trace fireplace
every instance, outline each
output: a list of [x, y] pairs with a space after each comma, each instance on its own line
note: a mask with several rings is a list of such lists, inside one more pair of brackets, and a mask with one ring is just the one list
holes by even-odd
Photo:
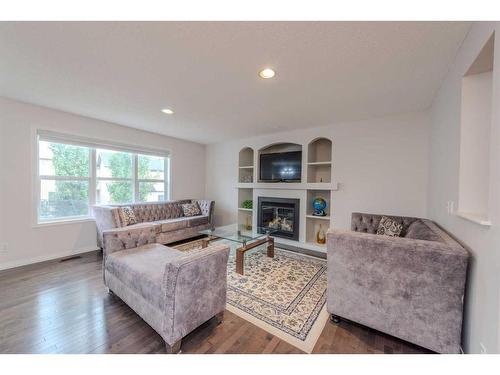
[[276, 198], [270, 197], [258, 197], [258, 227], [268, 228], [269, 227], [277, 230], [272, 236], [295, 240], [299, 240], [299, 199]]

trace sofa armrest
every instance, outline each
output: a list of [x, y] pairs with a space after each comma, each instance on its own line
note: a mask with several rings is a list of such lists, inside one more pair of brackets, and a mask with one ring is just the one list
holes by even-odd
[[175, 259], [166, 266], [164, 281], [166, 307], [165, 305], [166, 317], [164, 323], [164, 331], [169, 338], [166, 342], [172, 344], [215, 315], [225, 310], [227, 289], [227, 265], [230, 248], [228, 244], [213, 244], [206, 248], [187, 252], [186, 255]]
[[201, 210], [203, 215], [207, 215], [209, 219], [209, 223], [211, 227], [213, 227], [214, 209], [215, 205], [215, 201], [211, 200], [196, 200]]
[[91, 211], [92, 215], [96, 222], [97, 232], [97, 240], [99, 247], [103, 248], [103, 231], [115, 228], [121, 227], [121, 221], [119, 215], [120, 207], [104, 206], [92, 206]]
[[156, 243], [156, 227], [151, 223], [142, 223], [132, 227], [113, 228], [103, 231], [103, 255], [104, 259], [109, 255], [117, 251], [133, 248], [151, 243]]

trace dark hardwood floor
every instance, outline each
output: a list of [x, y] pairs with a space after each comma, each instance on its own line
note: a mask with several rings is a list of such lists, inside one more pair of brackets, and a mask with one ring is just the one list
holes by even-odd
[[[160, 336], [119, 299], [108, 294], [102, 282], [101, 257], [100, 252], [92, 252], [72, 259], [47, 262], [0, 272], [0, 353], [165, 353], [164, 344]], [[298, 349], [226, 310], [223, 324], [218, 325], [212, 320], [206, 323], [183, 339], [182, 353], [302, 353]], [[314, 349], [314, 353], [426, 353], [424, 349], [358, 325], [345, 322], [338, 325], [327, 322]]]

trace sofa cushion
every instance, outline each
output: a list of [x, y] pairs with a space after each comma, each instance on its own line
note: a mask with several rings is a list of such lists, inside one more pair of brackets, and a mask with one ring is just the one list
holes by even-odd
[[389, 217], [383, 216], [380, 222], [377, 230], [377, 234], [380, 235], [384, 235], [394, 237], [399, 237], [403, 229], [403, 225], [399, 223], [394, 219]]
[[199, 206], [197, 202], [193, 202], [195, 203], [190, 203], [182, 204], [181, 206], [185, 217], [189, 217], [201, 215], [201, 211]]
[[135, 248], [116, 252], [109, 255], [106, 259], [106, 270], [111, 273], [146, 300], [151, 302], [158, 308], [162, 309], [164, 304], [164, 293], [162, 289], [165, 271], [167, 263], [176, 258], [183, 255], [183, 252], [158, 244], [149, 244]]
[[411, 224], [408, 228], [405, 236], [406, 238], [422, 240], [433, 241], [438, 241], [443, 242], [443, 239], [421, 220], [417, 220]]
[[185, 217], [181, 217], [179, 218], [163, 220], [155, 222], [155, 224], [160, 224], [161, 226], [161, 232], [168, 232], [187, 228], [189, 224], [189, 218]]
[[188, 218], [189, 220], [189, 227], [193, 227], [207, 224], [209, 223], [209, 219], [207, 215], [202, 215], [204, 216], [199, 216]]

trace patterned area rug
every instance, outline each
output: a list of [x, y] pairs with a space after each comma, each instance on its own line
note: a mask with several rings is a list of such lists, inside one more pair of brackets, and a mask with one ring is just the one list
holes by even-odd
[[[326, 296], [326, 264], [325, 260], [299, 254], [276, 248], [274, 258], [267, 258], [265, 245], [245, 253], [245, 276], [235, 273], [235, 251], [238, 245], [230, 241], [220, 240], [231, 245], [231, 250], [228, 265], [228, 309], [238, 315], [299, 348], [307, 352], [311, 352], [321, 332], [328, 317], [325, 306]], [[185, 251], [201, 247], [201, 239], [174, 247], [180, 250]]]

